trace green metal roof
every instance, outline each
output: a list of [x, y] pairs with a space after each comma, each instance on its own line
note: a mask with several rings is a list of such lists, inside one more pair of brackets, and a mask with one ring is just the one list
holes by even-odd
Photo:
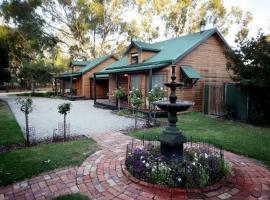
[[70, 63], [70, 67], [71, 65], [78, 66], [83, 66], [87, 65], [90, 61], [84, 61], [72, 60]]
[[131, 43], [126, 50], [124, 54], [126, 54], [132, 46], [134, 46], [140, 50], [151, 51], [157, 52], [161, 50], [160, 49], [153, 46], [153, 44], [147, 43], [145, 42], [132, 40]]
[[133, 45], [141, 49], [150, 49], [150, 48], [154, 49], [159, 50], [156, 54], [148, 59], [142, 63], [134, 65], [128, 65], [128, 60], [127, 56], [124, 57], [117, 62], [115, 62], [107, 67], [100, 73], [104, 74], [105, 72], [109, 73], [120, 72], [124, 72], [124, 70], [130, 71], [134, 71], [144, 69], [151, 69], [153, 65], [159, 65], [165, 63], [170, 64], [174, 64], [176, 63], [193, 50], [205, 41], [214, 34], [216, 33], [221, 39], [228, 48], [230, 48], [226, 41], [217, 29], [213, 28], [208, 30], [190, 34], [183, 36], [151, 44], [143, 42], [136, 41], [132, 41], [130, 46], [126, 49], [128, 50]]
[[195, 69], [190, 66], [186, 65], [182, 65], [184, 66], [181, 66], [182, 71], [187, 75], [187, 77], [194, 79], [200, 79], [200, 75], [199, 74]]
[[154, 47], [161, 49], [161, 51], [157, 53], [157, 54], [151, 57], [147, 60], [145, 62], [149, 63], [154, 62], [158, 62], [166, 60], [169, 60], [175, 63], [189, 53], [203, 42], [206, 40], [215, 33], [219, 32], [218, 31], [215, 27], [214, 29], [211, 29], [200, 32], [194, 33], [179, 37], [159, 42], [153, 44]]
[[119, 67], [128, 65], [128, 57], [126, 56], [123, 57], [118, 60], [119, 61], [114, 62], [106, 67], [104, 70], [118, 68]]
[[84, 73], [88, 71], [93, 68], [99, 64], [103, 62], [109, 58], [113, 56], [111, 55], [106, 55], [108, 56], [104, 56], [90, 61], [88, 61], [88, 63], [85, 67], [81, 68], [78, 72]]
[[55, 78], [62, 78], [75, 77], [80, 76], [83, 74], [80, 72], [76, 72], [70, 73], [72, 72], [66, 72], [68, 73], [64, 73], [60, 75], [57, 77]]
[[121, 72], [127, 72], [142, 71], [151, 69], [155, 69], [163, 67], [170, 64], [171, 63], [163, 63], [148, 64], [140, 65], [141, 64], [133, 65], [129, 65], [116, 68], [104, 70], [100, 72], [96, 73], [97, 75], [104, 74], [114, 73]]

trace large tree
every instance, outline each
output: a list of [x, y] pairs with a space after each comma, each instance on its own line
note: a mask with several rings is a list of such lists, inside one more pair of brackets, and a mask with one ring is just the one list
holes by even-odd
[[8, 82], [10, 80], [9, 63], [9, 54], [10, 48], [9, 39], [9, 32], [10, 32], [8, 28], [4, 26], [0, 26], [0, 63], [0, 85], [4, 83], [4, 82]]
[[260, 124], [265, 123], [269, 123], [270, 111], [270, 79], [269, 81], [270, 73], [270, 41], [268, 37], [262, 34], [260, 34], [255, 38], [248, 40], [244, 40], [239, 44], [239, 48], [232, 51], [227, 52], [226, 54], [230, 61], [227, 64], [228, 69], [233, 71], [232, 79], [239, 82], [243, 87], [249, 91], [249, 118], [252, 123]]

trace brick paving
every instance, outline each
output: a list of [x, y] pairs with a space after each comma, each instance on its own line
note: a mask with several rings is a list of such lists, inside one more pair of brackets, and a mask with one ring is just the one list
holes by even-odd
[[128, 200], [136, 199], [143, 200], [149, 199], [150, 200], [173, 199], [177, 200], [188, 199], [198, 199], [221, 200], [226, 199], [245, 200], [251, 200], [255, 199], [262, 200], [270, 200], [270, 172], [258, 162], [229, 152], [224, 152], [226, 160], [231, 164], [231, 173], [220, 187], [216, 187], [212, 190], [208, 188], [205, 192], [199, 192], [196, 190], [171, 190], [143, 185], [126, 176], [123, 172], [122, 165], [125, 158], [125, 154], [126, 144], [130, 142], [132, 138], [117, 132], [113, 132], [108, 134], [97, 135], [93, 137], [100, 145], [102, 149], [86, 159], [80, 167], [61, 170], [51, 172], [4, 187], [0, 187], [0, 200], [8, 199], [31, 200], [51, 199], [57, 196], [67, 194], [80, 192], [88, 196], [92, 199], [105, 200], [113, 199]]

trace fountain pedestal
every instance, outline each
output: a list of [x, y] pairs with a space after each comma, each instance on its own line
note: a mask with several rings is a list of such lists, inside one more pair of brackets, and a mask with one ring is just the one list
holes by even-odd
[[176, 124], [178, 120], [177, 117], [177, 112], [184, 111], [188, 109], [192, 106], [194, 105], [194, 103], [190, 101], [177, 101], [176, 90], [176, 88], [181, 86], [181, 83], [176, 83], [175, 81], [176, 77], [175, 72], [175, 65], [173, 65], [172, 68], [171, 82], [169, 83], [164, 84], [171, 89], [171, 93], [169, 99], [169, 101], [158, 101], [154, 103], [156, 105], [161, 109], [168, 112], [168, 120], [169, 124], [168, 125], [159, 137], [158, 140], [160, 141], [161, 145], [161, 152], [163, 156], [164, 156], [166, 161], [170, 161], [173, 159], [182, 159], [183, 155], [183, 145], [186, 141], [185, 137], [177, 127]]

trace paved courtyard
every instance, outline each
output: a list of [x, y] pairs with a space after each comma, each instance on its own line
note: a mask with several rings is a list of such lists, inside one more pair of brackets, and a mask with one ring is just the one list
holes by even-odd
[[[122, 117], [114, 114], [109, 110], [102, 109], [93, 107], [93, 100], [85, 100], [71, 101], [59, 99], [41, 98], [33, 98], [34, 110], [29, 116], [30, 125], [35, 128], [36, 136], [39, 139], [51, 137], [54, 129], [58, 128], [58, 123], [63, 121], [63, 116], [58, 113], [57, 106], [62, 103], [66, 102], [70, 102], [72, 104], [71, 111], [67, 116], [67, 121], [70, 125], [71, 133], [74, 135], [91, 135], [100, 133], [104, 133], [108, 132], [113, 131], [123, 130], [134, 126], [134, 120], [130, 118]], [[17, 96], [8, 96], [2, 95], [0, 98], [6, 100], [11, 108], [22, 130], [25, 126], [25, 119], [23, 114], [18, 108], [15, 102]]]
[[168, 189], [153, 187], [149, 184], [143, 184], [135, 180], [124, 173], [123, 162], [125, 158], [125, 154], [126, 144], [131, 141], [131, 138], [118, 132], [111, 132], [111, 133], [95, 135], [92, 137], [101, 145], [102, 150], [97, 152], [86, 159], [80, 167], [64, 169], [46, 173], [33, 178], [4, 187], [0, 187], [0, 200], [9, 199], [31, 200], [34, 199], [39, 200], [50, 199], [56, 196], [67, 194], [80, 192], [88, 196], [94, 200], [108, 200], [112, 199], [127, 200], [169, 200], [173, 199], [177, 200], [198, 199], [221, 200], [227, 199], [244, 200], [269, 200], [270, 194], [270, 172], [258, 162], [229, 152], [224, 151], [225, 159], [230, 163], [231, 169], [231, 173], [224, 182], [217, 187], [211, 188], [211, 186], [206, 190], [192, 190]]

